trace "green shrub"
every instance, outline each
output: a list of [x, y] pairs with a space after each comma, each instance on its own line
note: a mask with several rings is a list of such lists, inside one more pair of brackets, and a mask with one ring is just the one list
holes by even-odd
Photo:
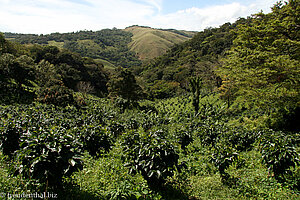
[[96, 157], [100, 155], [102, 151], [108, 152], [110, 149], [112, 145], [112, 143], [108, 135], [107, 134], [107, 130], [102, 127], [103, 126], [97, 125], [99, 126], [91, 125], [85, 125], [80, 130], [80, 140], [82, 141], [84, 150], [87, 150], [90, 154], [92, 156]]
[[14, 121], [0, 122], [1, 127], [0, 130], [0, 149], [2, 150], [3, 154], [9, 156], [9, 158], [12, 158], [14, 152], [19, 149], [20, 136], [22, 133], [22, 128], [20, 122], [16, 120], [17, 121]]
[[237, 128], [233, 129], [230, 129], [226, 134], [227, 139], [230, 144], [239, 151], [242, 151], [251, 150], [252, 147], [259, 135], [259, 133], [258, 132], [245, 130], [242, 128]]
[[296, 166], [300, 164], [299, 155], [299, 151], [297, 153], [294, 136], [285, 134], [282, 132], [275, 132], [271, 130], [263, 133], [260, 146], [262, 155], [263, 161], [271, 172], [275, 179], [282, 183], [289, 182], [290, 179], [296, 178], [297, 182], [291, 187], [299, 188], [300, 183], [298, 178], [293, 174], [292, 168], [298, 167]]
[[198, 133], [200, 137], [202, 144], [203, 144], [207, 146], [215, 146], [218, 142], [223, 134], [226, 131], [226, 127], [222, 126], [224, 125], [218, 124], [217, 123], [213, 125], [209, 124], [204, 124], [199, 128], [198, 129], [199, 133]]
[[115, 138], [119, 136], [120, 134], [121, 136], [121, 133], [125, 132], [125, 128], [124, 125], [119, 122], [115, 121], [112, 121], [107, 127], [108, 131], [110, 131], [111, 135]]
[[191, 143], [193, 142], [193, 138], [192, 135], [189, 130], [182, 130], [177, 133], [177, 138], [178, 142], [180, 145], [182, 150], [185, 151], [187, 146]]
[[226, 145], [223, 145], [220, 143], [216, 145], [213, 150], [212, 159], [213, 162], [217, 168], [221, 176], [223, 182], [230, 185], [232, 184], [232, 180], [230, 176], [225, 170], [228, 169], [231, 164], [238, 159], [238, 151], [231, 147]]
[[58, 128], [54, 127], [47, 129], [40, 128], [36, 129], [33, 128], [21, 136], [20, 145], [20, 150], [16, 151], [16, 163], [14, 170], [16, 174], [20, 173], [26, 177], [26, 178], [35, 179], [52, 189], [59, 188], [61, 187], [63, 176], [68, 176], [78, 169], [80, 169], [82, 165], [81, 160], [81, 154], [79, 150], [81, 145], [78, 141], [78, 139], [71, 135], [63, 128]]
[[140, 172], [141, 174], [147, 182], [150, 188], [157, 189], [161, 188], [165, 182], [167, 177], [172, 176], [174, 171], [178, 164], [179, 155], [175, 151], [173, 146], [167, 142], [163, 135], [162, 131], [150, 132], [148, 133], [140, 131], [140, 133], [129, 133], [126, 137], [123, 144], [124, 148], [126, 164], [125, 165], [129, 167], [131, 173], [135, 174], [136, 172]]
[[72, 91], [66, 87], [64, 86], [59, 85], [56, 85], [45, 88], [40, 88], [38, 91], [37, 97], [37, 101], [42, 102], [40, 103], [52, 104], [58, 106], [62, 106], [73, 105], [75, 104], [75, 100], [74, 100]]

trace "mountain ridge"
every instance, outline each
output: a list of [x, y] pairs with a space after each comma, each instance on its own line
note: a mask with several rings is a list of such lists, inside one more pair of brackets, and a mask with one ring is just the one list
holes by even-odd
[[132, 40], [129, 44], [129, 48], [136, 53], [140, 60], [149, 60], [162, 55], [169, 49], [176, 44], [182, 43], [192, 37], [194, 32], [190, 32], [171, 29], [157, 29], [149, 27], [139, 26], [132, 26], [124, 29], [124, 30], [129, 32], [133, 34]]
[[96, 59], [105, 60], [104, 65], [110, 68], [113, 66], [120, 66], [125, 67], [140, 66], [142, 61], [149, 60], [162, 55], [169, 49], [176, 44], [178, 44], [192, 38], [195, 32], [184, 31], [172, 29], [157, 29], [149, 27], [133, 25], [124, 29], [103, 29], [99, 31], [82, 31], [66, 33], [53, 33], [45, 35], [8, 33], [4, 33], [6, 38], [23, 44], [39, 44], [56, 46], [60, 48], [64, 48], [77, 53], [84, 57], [89, 57]]

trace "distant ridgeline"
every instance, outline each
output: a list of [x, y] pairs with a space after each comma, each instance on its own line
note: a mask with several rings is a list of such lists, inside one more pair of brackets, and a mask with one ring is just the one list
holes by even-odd
[[115, 29], [104, 29], [96, 32], [90, 31], [83, 31], [68, 33], [53, 33], [45, 35], [5, 33], [5, 38], [13, 40], [22, 44], [40, 44], [51, 45], [65, 48], [73, 52], [79, 53], [82, 57], [89, 57], [95, 59], [99, 59], [107, 61], [115, 66], [129, 67], [141, 65], [141, 61], [136, 57], [134, 52], [130, 51], [127, 44], [131, 41], [132, 34], [119, 29], [113, 28]]
[[[189, 91], [189, 78], [194, 77], [201, 77], [201, 94], [205, 95], [212, 92], [217, 93], [227, 102], [229, 106], [240, 101], [242, 105], [247, 105], [243, 102], [249, 102], [249, 107], [253, 107], [250, 102], [257, 102], [257, 104], [263, 104], [261, 99], [257, 98], [260, 93], [262, 99], [267, 101], [272, 100], [264, 105], [274, 105], [278, 102], [283, 105], [275, 105], [280, 107], [290, 101], [289, 106], [293, 107], [294, 103], [299, 101], [299, 76], [299, 2], [291, 0], [289, 4], [279, 3], [274, 6], [271, 13], [267, 14], [259, 13], [245, 19], [241, 18], [234, 23], [226, 23], [217, 28], [209, 28], [198, 33], [166, 29], [156, 29], [140, 26], [131, 26], [123, 30], [117, 29], [106, 29], [99, 31], [81, 31], [74, 33], [54, 33], [47, 35], [17, 34], [5, 33], [6, 38], [24, 44], [36, 43], [41, 44], [49, 44], [61, 47], [54, 51], [51, 47], [36, 47], [36, 55], [44, 54], [36, 62], [44, 60], [57, 65], [64, 63], [70, 65], [70, 61], [60, 58], [64, 48], [77, 53], [84, 57], [94, 58], [93, 62], [109, 65], [113, 68], [119, 66], [129, 68], [137, 78], [138, 83], [151, 98], [168, 98]], [[65, 85], [70, 86], [67, 74], [61, 73], [65, 78]]]
[[10, 40], [13, 40], [22, 44], [32, 44], [51, 45], [67, 49], [73, 52], [79, 53], [81, 56], [96, 59], [100, 62], [109, 67], [114, 67], [121, 66], [127, 68], [141, 65], [141, 60], [150, 59], [162, 55], [175, 44], [181, 43], [191, 38], [196, 33], [187, 31], [182, 31], [171, 29], [153, 29], [149, 27], [139, 26], [132, 26], [123, 30], [114, 28], [112, 29], [105, 29], [98, 31], [82, 31], [67, 33], [53, 33], [44, 35], [26, 34], [4, 33], [6, 38]]

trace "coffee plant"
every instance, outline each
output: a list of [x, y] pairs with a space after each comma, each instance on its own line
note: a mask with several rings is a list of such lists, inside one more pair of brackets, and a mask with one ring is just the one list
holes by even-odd
[[226, 145], [219, 143], [213, 148], [212, 161], [217, 168], [221, 176], [223, 182], [227, 184], [231, 184], [230, 176], [226, 171], [226, 169], [228, 169], [230, 165], [238, 159], [238, 154], [237, 150], [227, 145]]
[[124, 125], [119, 122], [114, 121], [110, 121], [112, 122], [107, 125], [107, 129], [111, 134], [114, 137], [112, 138], [116, 138], [124, 132], [125, 132], [125, 128]]
[[222, 136], [227, 131], [227, 127], [223, 124], [219, 124], [217, 121], [215, 124], [207, 123], [202, 123], [197, 129], [197, 131], [203, 145], [210, 146], [215, 146], [218, 142]]
[[185, 151], [186, 151], [186, 147], [191, 143], [193, 142], [193, 137], [190, 130], [180, 130], [177, 134], [176, 136], [179, 144], [180, 144], [182, 150]]
[[77, 138], [69, 134], [67, 130], [61, 127], [54, 127], [50, 128], [41, 128], [29, 130], [20, 137], [20, 150], [16, 151], [16, 156], [15, 174], [20, 173], [26, 177], [38, 180], [41, 183], [47, 183], [47, 186], [52, 189], [61, 187], [62, 179], [65, 176], [70, 176], [75, 171], [82, 167], [81, 159], [80, 144]]
[[130, 169], [130, 173], [134, 173], [140, 172], [151, 188], [161, 188], [166, 181], [167, 177], [172, 176], [173, 172], [178, 165], [178, 161], [179, 157], [175, 150], [173, 146], [167, 142], [163, 135], [162, 131], [151, 132], [147, 133], [148, 132], [139, 131], [141, 132], [130, 133], [125, 137], [124, 142], [124, 151], [125, 155], [124, 159], [126, 162], [126, 166]]
[[107, 130], [100, 126], [86, 125], [80, 129], [80, 141], [82, 141], [84, 150], [87, 150], [90, 154], [92, 156], [96, 157], [100, 156], [101, 152], [107, 152], [110, 150], [112, 143], [110, 138], [107, 134]]
[[[286, 182], [288, 177], [293, 177], [291, 169], [293, 167], [295, 167], [300, 164], [299, 155], [296, 150], [294, 138], [290, 135], [285, 134], [281, 132], [275, 132], [271, 130], [263, 133], [260, 146], [262, 155], [263, 161], [271, 172], [275, 179], [281, 182]], [[299, 178], [297, 184], [299, 188]]]
[[226, 133], [226, 137], [229, 143], [239, 151], [243, 151], [250, 150], [252, 149], [253, 145], [258, 137], [260, 133], [253, 131], [251, 131], [245, 130], [241, 128], [237, 128], [235, 129], [231, 129]]
[[11, 121], [4, 122], [4, 121], [0, 123], [0, 149], [2, 150], [3, 154], [9, 156], [10, 159], [12, 157], [14, 152], [19, 149], [19, 144], [20, 136], [22, 133], [22, 128], [20, 122], [16, 122], [11, 120]]

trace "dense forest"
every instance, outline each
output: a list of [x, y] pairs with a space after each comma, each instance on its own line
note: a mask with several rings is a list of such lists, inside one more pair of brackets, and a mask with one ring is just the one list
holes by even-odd
[[[116, 29], [93, 32], [81, 31], [76, 33], [40, 35], [0, 34], [0, 199], [39, 198], [78, 199], [247, 199], [300, 199], [300, 193], [300, 50], [300, 0], [275, 3], [270, 14], [258, 13], [245, 19], [241, 18], [234, 23], [227, 23], [217, 28], [209, 28], [196, 34], [190, 39], [169, 49], [167, 53], [152, 60], [140, 61], [133, 52], [128, 51], [128, 44], [131, 40], [131, 33]], [[112, 62], [116, 67], [107, 70], [100, 60]]]
[[60, 46], [73, 52], [79, 53], [82, 57], [89, 57], [95, 59], [100, 59], [108, 61], [117, 66], [128, 67], [140, 65], [140, 62], [133, 52], [128, 49], [128, 44], [131, 40], [132, 34], [128, 32], [119, 29], [113, 28], [115, 29], [104, 29], [100, 31], [92, 32], [94, 31], [82, 31], [70, 33], [55, 33], [44, 35], [27, 34], [23, 34], [5, 33], [5, 37], [11, 39], [22, 44], [42, 44], [46, 45], [51, 44]]

